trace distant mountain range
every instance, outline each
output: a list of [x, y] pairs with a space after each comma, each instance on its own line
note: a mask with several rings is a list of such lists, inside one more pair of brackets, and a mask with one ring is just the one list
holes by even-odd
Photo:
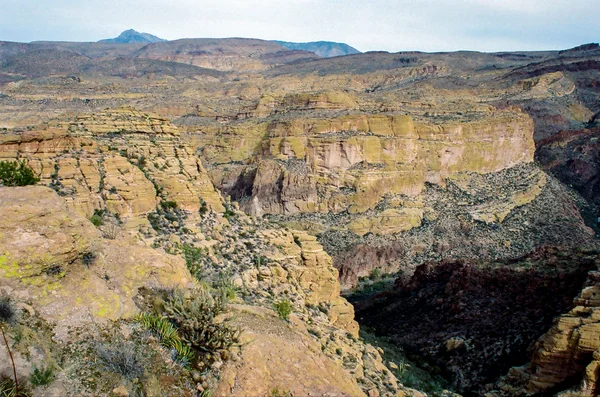
[[[290, 50], [299, 50], [311, 52], [321, 57], [326, 58], [361, 53], [358, 50], [344, 43], [331, 42], [327, 41], [308, 42], [304, 43], [279, 41], [272, 41]], [[130, 29], [123, 32], [116, 38], [100, 40], [100, 43], [126, 44], [137, 43], [154, 43], [167, 41], [151, 34], [138, 32], [132, 29]]]
[[326, 58], [345, 55], [358, 54], [362, 52], [344, 43], [331, 42], [327, 41], [322, 41], [301, 43], [280, 41], [274, 41], [278, 44], [282, 45], [282, 46], [292, 50], [302, 50], [312, 52], [319, 56]]
[[146, 33], [141, 33], [136, 31], [132, 29], [130, 29], [123, 32], [116, 38], [100, 40], [99, 42], [104, 43], [115, 43], [119, 44], [138, 43], [152, 43], [163, 42], [167, 40], [165, 40], [153, 35]]

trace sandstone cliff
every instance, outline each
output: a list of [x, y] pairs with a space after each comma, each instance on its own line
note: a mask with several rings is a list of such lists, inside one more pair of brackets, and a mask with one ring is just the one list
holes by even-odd
[[[55, 342], [28, 342], [17, 355], [21, 377], [27, 378], [33, 369], [24, 352], [28, 348], [46, 349], [36, 358], [57, 368], [67, 366], [80, 375], [73, 380], [59, 371], [58, 380], [52, 384], [51, 392], [66, 395], [92, 395], [118, 389], [112, 376], [90, 384], [84, 374], [88, 364], [69, 345], [94, 350], [104, 334], [136, 344], [138, 332], [131, 319], [139, 310], [140, 290], [197, 289], [200, 276], [204, 282], [217, 282], [226, 276], [239, 294], [230, 310], [236, 314], [236, 322], [243, 330], [244, 346], [230, 363], [217, 362], [210, 372], [224, 375], [198, 381], [199, 388], [215, 387], [217, 395], [262, 395], [278, 388], [299, 394], [364, 395], [395, 395], [404, 389], [383, 363], [380, 352], [358, 340], [358, 329], [352, 306], [341, 296], [337, 270], [315, 237], [303, 232], [272, 228], [269, 224], [250, 218], [219, 196], [198, 160], [191, 156], [189, 146], [177, 139], [177, 129], [161, 118], [122, 108], [79, 117], [73, 122], [21, 133], [2, 135], [2, 159], [26, 158], [48, 187], [0, 188], [2, 231], [0, 238], [0, 290], [28, 311], [17, 326], [35, 335], [42, 331], [33, 323], [39, 319], [55, 336]], [[284, 322], [272, 311], [273, 303], [287, 299], [292, 305], [291, 322]], [[180, 257], [184, 245], [203, 253], [194, 269]], [[172, 387], [191, 387], [174, 366], [169, 371], [158, 365], [177, 379]], [[257, 353], [287, 357], [287, 361], [264, 360]], [[96, 227], [88, 220], [93, 214], [104, 222]], [[160, 355], [160, 347], [150, 340], [149, 346]], [[159, 379], [160, 390], [172, 390]], [[8, 376], [9, 367], [0, 367]], [[158, 388], [147, 383], [148, 390]]]

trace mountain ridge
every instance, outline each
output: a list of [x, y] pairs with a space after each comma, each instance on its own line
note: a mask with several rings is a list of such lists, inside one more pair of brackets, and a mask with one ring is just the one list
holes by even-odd
[[133, 29], [129, 29], [122, 32], [119, 36], [115, 38], [99, 40], [98, 43], [116, 43], [120, 44], [137, 43], [152, 43], [168, 41], [148, 33], [142, 33], [138, 32]]
[[322, 57], [327, 58], [348, 55], [359, 54], [362, 52], [345, 43], [326, 41], [304, 42], [290, 42], [273, 40], [278, 44], [291, 50], [302, 50], [312, 52]]

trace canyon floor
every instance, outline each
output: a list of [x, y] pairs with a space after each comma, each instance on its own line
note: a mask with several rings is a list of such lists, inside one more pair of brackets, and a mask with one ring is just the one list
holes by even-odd
[[272, 42], [250, 39], [189, 39], [145, 44], [43, 42], [25, 43], [0, 42], [0, 161], [24, 161], [39, 181], [33, 186], [0, 186], [0, 308], [12, 315], [1, 323], [8, 342], [0, 347], [0, 389], [14, 377], [7, 345], [14, 357], [18, 378], [31, 395], [264, 396], [590, 396], [600, 395], [600, 243], [598, 239], [600, 47], [593, 43], [561, 51], [484, 53], [373, 52], [326, 58]]

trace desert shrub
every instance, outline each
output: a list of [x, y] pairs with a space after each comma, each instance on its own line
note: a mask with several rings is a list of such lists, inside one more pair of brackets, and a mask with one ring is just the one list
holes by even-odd
[[194, 246], [186, 243], [181, 246], [182, 251], [185, 259], [186, 265], [191, 274], [197, 279], [200, 280], [202, 279], [202, 267], [203, 249]]
[[43, 367], [39, 368], [34, 366], [33, 374], [30, 377], [30, 382], [34, 387], [47, 385], [53, 381], [54, 377], [54, 371], [52, 367], [46, 367], [48, 368]]
[[292, 306], [289, 300], [282, 300], [282, 301], [274, 303], [274, 308], [280, 318], [287, 321], [289, 320], [289, 314], [290, 316], [292, 310]]
[[81, 258], [84, 265], [89, 268], [90, 267], [94, 264], [97, 258], [97, 256], [94, 252], [90, 251], [83, 253], [82, 257]]
[[369, 279], [374, 281], [380, 279], [382, 275], [381, 274], [381, 270], [377, 268], [373, 268], [369, 275]]
[[223, 312], [226, 302], [218, 295], [213, 297], [205, 291], [196, 291], [189, 298], [178, 292], [173, 293], [164, 301], [164, 315], [171, 323], [175, 325], [182, 339], [187, 342], [195, 350], [205, 353], [212, 353], [227, 350], [239, 343], [240, 329], [232, 326], [226, 321], [217, 322], [216, 317]]
[[96, 347], [96, 353], [103, 367], [109, 371], [122, 375], [126, 379], [131, 380], [142, 377], [144, 373], [144, 369], [143, 360], [140, 354], [135, 347], [133, 343], [119, 340], [112, 343], [99, 343]]
[[206, 202], [202, 199], [201, 200], [201, 205], [199, 209], [199, 214], [202, 215], [206, 214], [208, 211], [208, 207]]
[[161, 201], [160, 204], [161, 208], [166, 211], [170, 209], [174, 209], [178, 208], [178, 204], [174, 201], [170, 200], [166, 200], [168, 201]]
[[[4, 395], [12, 396], [10, 395], [21, 396], [18, 379], [16, 367], [12, 351], [10, 347], [5, 333], [4, 324], [13, 323], [16, 319], [16, 311], [12, 304], [9, 296], [0, 296], [0, 333], [2, 334], [3, 340], [11, 361], [13, 371], [14, 389], [10, 389], [8, 382], [3, 393], [0, 387], [0, 392], [5, 394]], [[3, 394], [0, 394], [1, 397]]]
[[102, 217], [97, 214], [94, 214], [90, 219], [93, 225], [97, 227], [102, 225], [103, 224], [103, 220]]
[[274, 388], [270, 391], [268, 396], [271, 397], [291, 397], [294, 395], [288, 390], [280, 389], [276, 387], [277, 388]]
[[106, 224], [106, 226], [101, 229], [103, 237], [109, 239], [113, 240], [117, 238], [120, 230], [120, 227], [116, 224], [113, 222], [111, 222]]
[[238, 289], [234, 284], [232, 278], [228, 275], [221, 274], [217, 280], [214, 284], [215, 294], [219, 296], [219, 300], [224, 302], [233, 300], [236, 298]]
[[39, 182], [39, 178], [35, 176], [31, 168], [29, 168], [24, 160], [20, 162], [14, 161], [0, 161], [0, 184], [6, 186], [23, 186], [32, 185]]
[[237, 214], [230, 205], [226, 203], [225, 207], [225, 211], [223, 215], [226, 219], [229, 219], [234, 217], [238, 215]]
[[12, 305], [11, 299], [7, 296], [0, 296], [0, 323], [12, 323], [16, 318], [16, 311], [13, 304]]

